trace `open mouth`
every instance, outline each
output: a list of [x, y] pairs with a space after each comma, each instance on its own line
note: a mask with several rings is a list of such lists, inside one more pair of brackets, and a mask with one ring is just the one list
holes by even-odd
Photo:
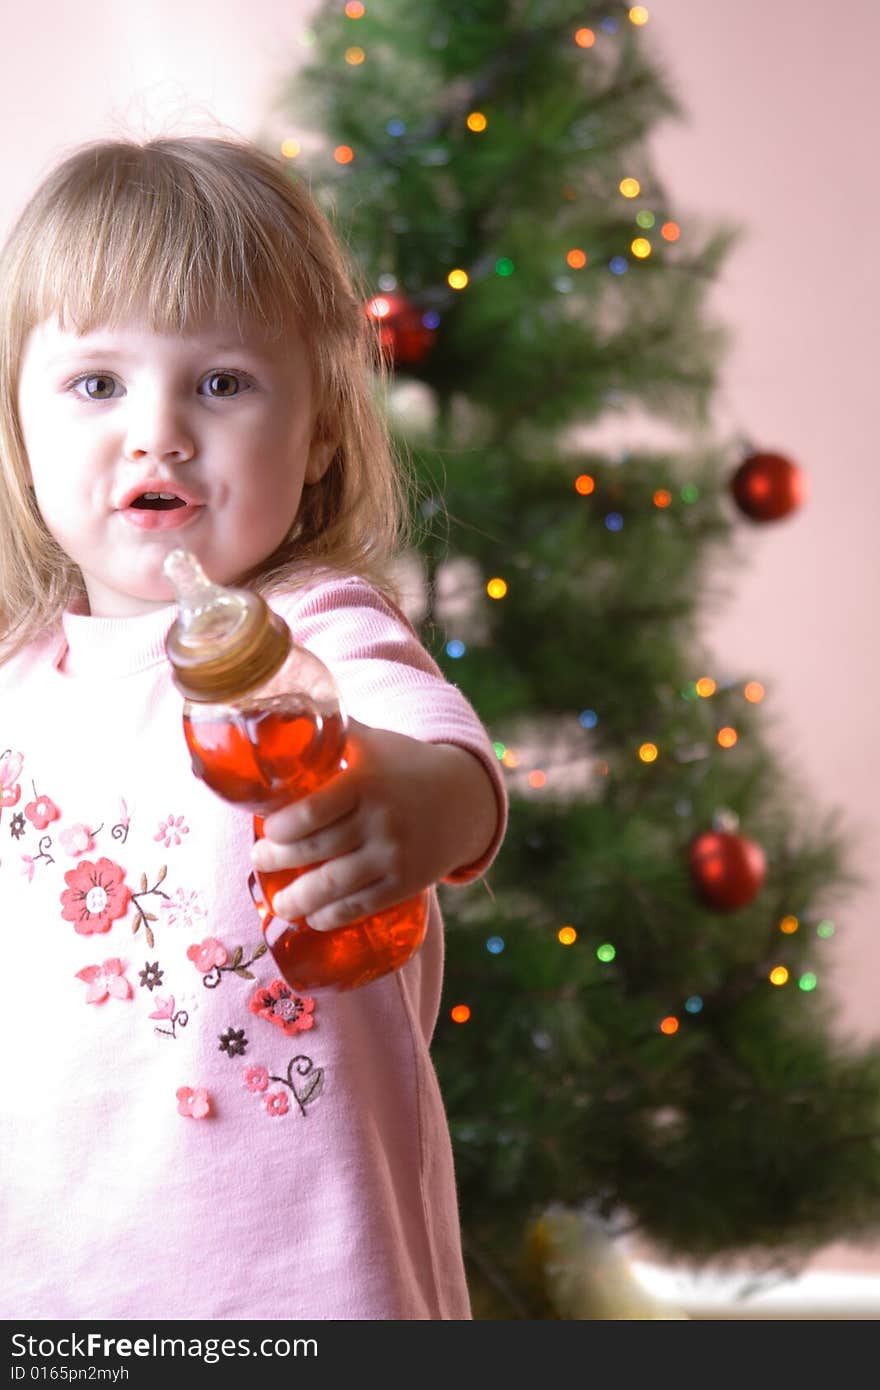
[[132, 508], [158, 510], [170, 510], [186, 506], [187, 504], [184, 500], [175, 494], [164, 492], [145, 492], [134, 498], [130, 504]]

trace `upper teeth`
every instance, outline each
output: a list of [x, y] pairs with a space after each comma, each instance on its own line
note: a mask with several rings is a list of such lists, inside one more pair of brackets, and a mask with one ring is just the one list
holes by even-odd
[[154, 500], [158, 499], [167, 500], [175, 500], [177, 495], [167, 492], [146, 492], [142, 495], [148, 500]]

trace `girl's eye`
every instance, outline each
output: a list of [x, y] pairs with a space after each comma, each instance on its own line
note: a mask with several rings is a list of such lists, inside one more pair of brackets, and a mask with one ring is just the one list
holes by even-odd
[[234, 396], [247, 389], [247, 383], [238, 374], [228, 371], [210, 374], [202, 384], [206, 394], [215, 398], [226, 398]]
[[95, 400], [106, 400], [112, 398], [117, 384], [113, 376], [102, 374], [81, 378], [73, 384], [75, 388], [83, 389], [88, 398]]

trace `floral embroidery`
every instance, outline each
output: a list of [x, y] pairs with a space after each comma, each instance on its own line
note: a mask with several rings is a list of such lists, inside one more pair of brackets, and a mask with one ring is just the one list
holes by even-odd
[[47, 797], [38, 797], [35, 790], [36, 799], [25, 806], [24, 814], [37, 830], [45, 830], [51, 821], [57, 820], [60, 816], [60, 811], [53, 801]]
[[17, 804], [20, 798], [21, 789], [16, 780], [20, 774], [23, 761], [23, 755], [7, 749], [0, 757], [0, 808]]
[[292, 1035], [311, 1029], [314, 1025], [314, 1014], [315, 1002], [312, 998], [296, 994], [284, 980], [276, 979], [266, 988], [259, 988], [249, 1001], [248, 1009], [282, 1029], [285, 1034]]
[[197, 970], [204, 974], [211, 972], [214, 967], [225, 965], [229, 957], [226, 949], [216, 937], [207, 937], [200, 943], [191, 945], [187, 950], [186, 955], [195, 965]]
[[155, 884], [149, 888], [146, 873], [141, 873], [140, 884], [140, 891], [131, 895], [136, 909], [132, 929], [133, 934], [137, 933], [141, 925], [144, 925], [147, 944], [152, 949], [155, 944], [153, 933], [148, 923], [158, 920], [156, 914], [145, 911], [140, 902], [140, 898], [155, 894], [163, 899], [167, 899], [167, 894], [157, 886], [165, 879], [168, 868], [164, 865], [159, 868]]
[[121, 812], [119, 821], [112, 827], [111, 834], [114, 839], [119, 840], [124, 844], [127, 838], [130, 823], [130, 819], [124, 799], [120, 799]]
[[29, 855], [22, 855], [22, 862], [23, 866], [21, 872], [22, 874], [27, 876], [29, 881], [33, 880], [35, 861], [33, 857]]
[[219, 1036], [219, 1048], [231, 1057], [244, 1054], [248, 1046], [248, 1042], [243, 1029], [237, 1030], [231, 1027]]
[[182, 927], [188, 930], [196, 930], [206, 915], [199, 893], [195, 890], [189, 891], [179, 888], [161, 904], [161, 910], [169, 925]]
[[176, 1030], [178, 1026], [185, 1027], [189, 1021], [187, 1010], [176, 1010], [174, 996], [170, 996], [166, 999], [157, 996], [156, 1002], [157, 1008], [147, 1016], [152, 1019], [165, 1020], [170, 1022], [170, 1028], [164, 1028], [156, 1027], [154, 1031], [158, 1034], [176, 1038]]
[[10, 832], [13, 838], [19, 839], [25, 834], [25, 818], [21, 812], [17, 812], [10, 820]]
[[156, 987], [161, 984], [164, 977], [164, 973], [159, 967], [158, 961], [152, 963], [146, 962], [144, 967], [139, 973], [140, 985], [147, 988], [150, 992]]
[[[245, 1084], [251, 1092], [266, 1093], [270, 1080], [286, 1087], [296, 1101], [301, 1114], [305, 1116], [307, 1106], [316, 1101], [324, 1089], [324, 1069], [316, 1066], [310, 1057], [300, 1054], [290, 1059], [285, 1077], [270, 1074], [265, 1067], [253, 1066], [245, 1069]], [[274, 1091], [264, 1096], [264, 1103], [267, 1113], [272, 1116], [281, 1116], [289, 1112], [289, 1100], [284, 1091]], [[305, 1084], [298, 1085], [293, 1073], [304, 1080]]]
[[108, 859], [101, 858], [94, 863], [85, 859], [74, 869], [66, 871], [64, 877], [69, 887], [61, 893], [62, 918], [73, 922], [75, 930], [82, 935], [109, 931], [113, 921], [123, 916], [127, 910], [132, 891], [123, 882], [124, 870]]
[[249, 960], [243, 961], [243, 948], [237, 945], [230, 960], [227, 950], [216, 937], [207, 937], [201, 943], [190, 946], [187, 951], [187, 957], [193, 961], [196, 967], [204, 976], [203, 983], [206, 988], [216, 988], [221, 982], [222, 974], [228, 971], [246, 979], [254, 978], [248, 967], [265, 954], [268, 948], [264, 940], [257, 946]]
[[176, 1096], [178, 1103], [178, 1111], [181, 1115], [197, 1119], [203, 1118], [211, 1114], [211, 1103], [207, 1090], [203, 1088], [192, 1088], [185, 1086], [176, 1090]]
[[109, 958], [100, 965], [91, 965], [76, 972], [76, 978], [81, 979], [89, 985], [86, 996], [85, 1003], [100, 1003], [110, 996], [120, 999], [129, 999], [132, 994], [132, 987], [123, 974], [124, 966], [119, 958]]
[[97, 832], [92, 830], [86, 824], [78, 823], [67, 829], [61, 830], [58, 837], [64, 850], [72, 857], [76, 857], [95, 848], [95, 841], [94, 836]]
[[176, 817], [169, 815], [165, 820], [160, 822], [158, 832], [153, 836], [154, 840], [163, 842], [165, 847], [175, 846], [181, 844], [181, 836], [189, 833], [189, 827], [183, 824], [184, 818], [181, 814]]

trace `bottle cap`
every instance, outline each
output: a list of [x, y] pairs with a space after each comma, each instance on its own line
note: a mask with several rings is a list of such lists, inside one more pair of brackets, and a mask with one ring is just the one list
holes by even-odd
[[197, 558], [190, 551], [176, 549], [168, 554], [162, 568], [174, 591], [179, 613], [167, 636], [165, 645], [176, 687], [190, 700], [210, 703], [227, 701], [261, 684], [282, 666], [293, 641], [286, 625], [259, 595], [248, 590], [217, 585], [207, 578]]

